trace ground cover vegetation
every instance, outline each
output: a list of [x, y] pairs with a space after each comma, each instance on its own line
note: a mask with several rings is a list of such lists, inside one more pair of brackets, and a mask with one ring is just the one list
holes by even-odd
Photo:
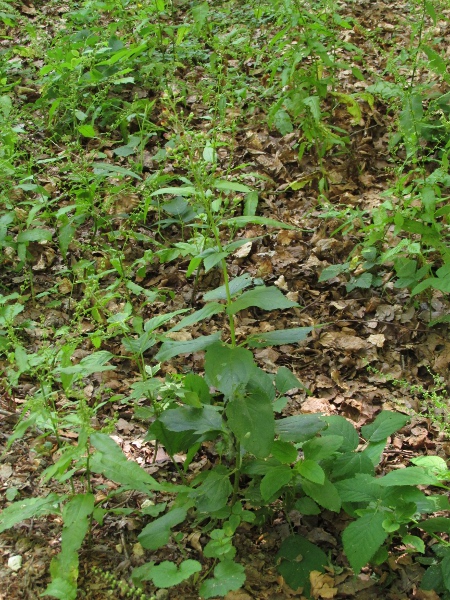
[[23, 4], [0, 0], [0, 367], [2, 429], [0, 546], [3, 557], [1, 598], [225, 598], [233, 600], [289, 598], [450, 599], [448, 420], [450, 242], [450, 80], [448, 54], [450, 6], [444, 1], [357, 2], [278, 0], [189, 2], [185, 0], [93, 0]]

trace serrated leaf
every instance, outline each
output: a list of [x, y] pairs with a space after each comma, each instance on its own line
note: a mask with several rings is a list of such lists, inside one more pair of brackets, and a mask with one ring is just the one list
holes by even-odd
[[388, 534], [384, 529], [382, 524], [385, 518], [385, 512], [379, 512], [371, 514], [366, 514], [347, 526], [342, 536], [344, 551], [356, 576], [360, 571], [367, 564], [387, 538]]
[[370, 425], [366, 425], [361, 428], [361, 432], [364, 438], [365, 439], [370, 442], [380, 442], [386, 440], [386, 438], [403, 427], [410, 419], [408, 416], [400, 413], [389, 411], [382, 411]]
[[310, 581], [310, 572], [315, 571], [324, 572], [324, 567], [329, 563], [326, 554], [316, 546], [300, 535], [291, 535], [283, 541], [277, 556], [281, 561], [277, 569], [291, 588], [295, 590], [301, 587], [304, 595], [309, 596], [311, 588]]
[[351, 477], [359, 473], [363, 473], [373, 475], [374, 473], [374, 466], [369, 457], [360, 452], [346, 452], [334, 459], [332, 466], [332, 473], [334, 478]]
[[349, 270], [349, 262], [344, 264], [340, 264], [332, 265], [323, 269], [319, 277], [319, 282], [323, 282], [336, 277], [340, 274]]
[[341, 499], [335, 485], [326, 478], [322, 484], [315, 483], [307, 480], [302, 481], [302, 485], [304, 492], [320, 505], [329, 510], [335, 512], [339, 512], [341, 508]]
[[309, 497], [305, 496], [300, 498], [296, 501], [294, 506], [297, 511], [304, 515], [317, 515], [321, 513], [322, 509]]
[[277, 287], [273, 286], [268, 287], [264, 286], [259, 286], [255, 288], [247, 291], [242, 294], [232, 303], [228, 310], [229, 314], [235, 314], [241, 310], [254, 306], [264, 310], [285, 309], [298, 306], [298, 303], [288, 300]]
[[216, 406], [205, 405], [200, 408], [188, 406], [180, 406], [176, 408], [166, 410], [159, 416], [158, 420], [163, 423], [167, 430], [173, 432], [193, 431], [198, 434], [222, 430], [222, 417]]
[[199, 562], [195, 560], [186, 560], [181, 562], [179, 566], [172, 562], [168, 561], [164, 561], [157, 565], [153, 562], [147, 563], [133, 570], [132, 577], [133, 582], [140, 583], [143, 581], [152, 580], [154, 585], [158, 588], [167, 588], [175, 586], [189, 578], [195, 573], [201, 571], [201, 566]]
[[232, 397], [238, 390], [242, 390], [246, 385], [257, 368], [252, 353], [248, 350], [238, 347], [229, 347], [219, 344], [213, 344], [207, 348], [205, 356], [205, 375], [208, 384], [215, 387], [228, 398]]
[[436, 485], [440, 483], [439, 479], [428, 471], [419, 467], [406, 467], [406, 468], [393, 471], [382, 477], [377, 480], [379, 485], [384, 487], [395, 486]]
[[316, 461], [307, 459], [298, 462], [296, 468], [300, 475], [309, 481], [322, 485], [325, 483], [325, 473], [320, 465]]
[[190, 354], [204, 350], [221, 339], [221, 332], [216, 333], [208, 336], [201, 336], [193, 340], [187, 341], [168, 341], [163, 343], [159, 351], [155, 357], [155, 360], [162, 362], [166, 362], [175, 356], [182, 354]]
[[155, 550], [167, 544], [171, 534], [171, 528], [181, 523], [185, 520], [187, 513], [187, 508], [183, 507], [178, 507], [171, 510], [166, 514], [158, 518], [146, 526], [138, 536], [138, 540], [144, 548], [151, 550]]
[[407, 534], [402, 537], [402, 542], [409, 545], [413, 546], [415, 550], [421, 553], [425, 553], [425, 545], [422, 539], [416, 536]]
[[293, 125], [289, 115], [285, 110], [280, 109], [275, 113], [273, 121], [275, 126], [281, 135], [284, 136], [293, 131]]
[[339, 450], [348, 452], [357, 449], [359, 442], [359, 437], [355, 428], [348, 420], [341, 416], [337, 415], [333, 415], [331, 416], [324, 416], [320, 418], [327, 423], [328, 427], [321, 432], [322, 437], [330, 435], [339, 435], [343, 437], [343, 442]]
[[450, 518], [440, 517], [434, 517], [418, 523], [418, 527], [419, 527], [428, 533], [443, 532], [450, 534]]
[[330, 457], [340, 448], [344, 440], [343, 436], [335, 435], [328, 435], [328, 436], [312, 439], [308, 441], [303, 445], [303, 449], [305, 458], [317, 461]]
[[276, 330], [265, 333], [259, 333], [249, 336], [246, 341], [248, 346], [252, 348], [259, 348], [276, 345], [293, 344], [303, 341], [314, 328], [312, 327], [302, 327], [298, 328], [294, 328], [281, 330]]
[[291, 468], [285, 465], [280, 465], [280, 466], [271, 468], [264, 476], [260, 484], [260, 489], [263, 499], [267, 501], [272, 497], [291, 481], [293, 474]]
[[355, 477], [336, 482], [335, 485], [343, 502], [357, 503], [362, 502], [375, 502], [381, 498], [385, 491], [378, 484], [379, 480], [367, 474], [357, 474]]
[[224, 560], [217, 565], [214, 570], [214, 578], [205, 580], [200, 587], [199, 592], [201, 597], [207, 599], [217, 596], [224, 596], [230, 591], [238, 590], [244, 584], [246, 577], [244, 567], [241, 565], [229, 560]]
[[232, 491], [232, 487], [230, 481], [230, 473], [225, 469], [218, 469], [210, 471], [200, 486], [191, 492], [190, 496], [193, 500], [198, 511], [202, 513], [210, 513], [222, 509], [227, 503]]
[[275, 440], [271, 448], [271, 455], [282, 463], [289, 464], [293, 463], [297, 460], [298, 456], [298, 451], [293, 444], [279, 440]]

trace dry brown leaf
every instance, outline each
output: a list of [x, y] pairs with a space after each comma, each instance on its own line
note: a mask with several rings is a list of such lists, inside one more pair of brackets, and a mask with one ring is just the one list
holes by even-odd
[[338, 591], [338, 587], [334, 587], [334, 578], [327, 574], [322, 573], [318, 571], [310, 571], [311, 593], [312, 597], [316, 599], [331, 599], [335, 597]]

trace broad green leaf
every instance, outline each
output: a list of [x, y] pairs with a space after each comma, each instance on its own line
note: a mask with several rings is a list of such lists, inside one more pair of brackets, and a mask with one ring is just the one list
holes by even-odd
[[307, 460], [302, 460], [297, 463], [296, 468], [300, 475], [309, 481], [322, 485], [325, 483], [325, 473], [320, 465], [316, 461], [305, 459]]
[[202, 484], [190, 493], [190, 497], [195, 503], [197, 510], [202, 513], [210, 513], [221, 509], [226, 505], [232, 492], [232, 487], [230, 481], [230, 474], [226, 468], [217, 468], [208, 473]]
[[314, 328], [315, 327], [302, 327], [298, 328], [294, 328], [281, 330], [276, 330], [265, 333], [260, 333], [249, 336], [246, 341], [249, 347], [254, 348], [258, 348], [276, 345], [293, 344], [303, 341]]
[[349, 270], [349, 263], [345, 263], [341, 264], [331, 265], [323, 269], [319, 277], [319, 282], [323, 282], [336, 277], [342, 273]]
[[29, 498], [14, 503], [3, 509], [0, 515], [0, 533], [8, 529], [21, 522], [31, 518], [39, 518], [39, 516], [49, 514], [56, 514], [60, 512], [59, 504], [65, 497], [53, 493], [44, 498]]
[[428, 65], [431, 70], [439, 75], [442, 75], [446, 81], [448, 77], [447, 68], [447, 63], [441, 55], [439, 54], [428, 45], [422, 44], [421, 48], [428, 58]]
[[192, 431], [198, 434], [222, 430], [222, 417], [217, 407], [205, 405], [200, 408], [196, 408], [189, 406], [180, 406], [176, 408], [166, 410], [159, 416], [158, 420], [163, 423], [167, 430], [174, 432]]
[[319, 123], [321, 119], [320, 102], [320, 98], [317, 96], [310, 96], [302, 100], [304, 104], [310, 109], [312, 117], [317, 124]]
[[320, 505], [329, 510], [335, 512], [339, 512], [341, 508], [341, 499], [335, 486], [326, 478], [323, 484], [314, 483], [313, 481], [303, 480], [302, 485], [304, 492]]
[[82, 377], [85, 377], [93, 373], [116, 369], [115, 366], [106, 364], [113, 356], [109, 351], [99, 351], [98, 352], [94, 352], [83, 358], [81, 360], [78, 364], [70, 367], [59, 367], [55, 369], [55, 373], [62, 373], [67, 375], [74, 374], [78, 374]]
[[160, 327], [165, 323], [170, 320], [174, 317], [180, 314], [187, 312], [187, 309], [181, 309], [156, 316], [146, 321], [144, 325], [144, 331], [148, 333], [152, 332]]
[[307, 496], [300, 498], [295, 502], [294, 508], [303, 515], [317, 515], [321, 513], [322, 509], [312, 499]]
[[225, 311], [225, 305], [215, 302], [209, 302], [201, 309], [184, 318], [176, 325], [169, 330], [169, 331], [173, 332], [178, 331], [184, 328], [189, 327], [203, 320], [208, 319], [212, 316], [221, 312]]
[[163, 445], [167, 453], [171, 456], [182, 451], [186, 451], [206, 437], [204, 435], [195, 433], [191, 430], [176, 432], [168, 430], [161, 421], [155, 420], [149, 428], [147, 436], [144, 439], [144, 441], [157, 440]]
[[242, 390], [246, 385], [255, 371], [256, 367], [252, 353], [248, 350], [238, 347], [230, 347], [220, 344], [213, 344], [207, 348], [205, 356], [205, 374], [207, 383], [216, 388], [228, 398], [231, 398], [237, 391]]
[[434, 474], [438, 475], [441, 473], [445, 474], [449, 470], [446, 461], [442, 458], [438, 456], [420, 456], [415, 458], [411, 459], [411, 462], [417, 466], [424, 468], [430, 471]]
[[91, 493], [75, 495], [63, 508], [63, 527], [61, 539], [61, 553], [51, 560], [50, 571], [53, 580], [43, 593], [64, 600], [75, 600], [77, 593], [78, 565], [78, 552], [89, 528], [90, 518], [94, 509], [94, 497]]
[[385, 441], [387, 437], [402, 428], [410, 419], [408, 416], [400, 413], [389, 411], [382, 411], [370, 425], [363, 426], [361, 429], [361, 433], [366, 440], [370, 442], [378, 442]]
[[295, 590], [299, 588], [303, 588], [303, 594], [309, 597], [311, 589], [310, 580], [310, 572], [315, 571], [324, 572], [324, 568], [328, 563], [328, 558], [324, 552], [305, 538], [299, 535], [294, 534], [284, 540], [276, 557], [281, 560], [278, 570], [291, 588]]
[[428, 533], [444, 532], [450, 535], [450, 518], [442, 517], [434, 517], [418, 523], [418, 527], [419, 527]]
[[138, 540], [144, 548], [151, 550], [156, 550], [161, 547], [165, 546], [168, 542], [171, 534], [171, 528], [183, 522], [186, 518], [188, 507], [178, 507], [171, 510], [163, 516], [156, 519], [147, 525], [138, 536]]
[[132, 177], [136, 179], [141, 180], [142, 178], [138, 175], [132, 171], [119, 166], [114, 165], [109, 163], [94, 163], [93, 167], [94, 174], [101, 176], [108, 177], [116, 175], [120, 175]]
[[[231, 297], [235, 296], [238, 293], [242, 290], [250, 286], [253, 280], [249, 274], [245, 273], [241, 276], [237, 277], [233, 279], [229, 282], [229, 289]], [[203, 299], [207, 302], [221, 300], [227, 300], [226, 286], [224, 285], [208, 292], [203, 295]]]
[[24, 243], [36, 241], [48, 241], [52, 240], [53, 235], [51, 231], [46, 229], [38, 228], [28, 229], [19, 233], [17, 236], [17, 243]]
[[420, 552], [421, 553], [425, 553], [425, 545], [422, 539], [416, 536], [407, 534], [402, 537], [402, 541], [404, 544], [408, 544], [414, 547], [416, 551]]
[[230, 591], [238, 590], [244, 583], [246, 578], [244, 566], [236, 563], [230, 560], [224, 560], [217, 565], [214, 570], [214, 578], [205, 580], [200, 587], [199, 593], [202, 598], [207, 599], [219, 596], [223, 597]]
[[184, 386], [186, 390], [196, 393], [198, 397], [202, 404], [211, 404], [211, 394], [209, 390], [209, 387], [204, 378], [199, 375], [192, 373], [188, 373], [184, 379]]
[[378, 501], [383, 495], [384, 491], [379, 485], [379, 480], [367, 474], [357, 474], [355, 477], [336, 482], [335, 485], [343, 502], [355, 503], [364, 502], [366, 503]]
[[332, 471], [333, 477], [338, 478], [346, 477], [348, 478], [360, 473], [365, 473], [370, 475], [374, 475], [374, 465], [368, 456], [360, 452], [345, 452], [332, 461]]
[[90, 138], [95, 138], [96, 136], [97, 135], [93, 126], [88, 124], [86, 124], [78, 126], [78, 129], [79, 133], [85, 137]]
[[289, 115], [286, 111], [281, 109], [275, 113], [273, 121], [275, 126], [281, 135], [284, 136], [293, 131], [293, 125]]
[[154, 585], [158, 588], [168, 588], [177, 585], [190, 577], [195, 573], [201, 571], [201, 566], [199, 562], [195, 560], [185, 560], [180, 563], [179, 568], [175, 563], [168, 561], [164, 561], [157, 565], [153, 562], [147, 563], [139, 567], [134, 569], [131, 576], [134, 583], [139, 584], [143, 581], [153, 580]]
[[440, 483], [439, 479], [430, 473], [429, 471], [419, 467], [407, 467], [405, 468], [392, 471], [383, 477], [377, 479], [378, 484], [384, 487], [395, 486], [436, 485]]
[[152, 198], [154, 196], [168, 194], [179, 196], [188, 196], [195, 195], [196, 191], [195, 187], [189, 186], [183, 187], [172, 187], [162, 188], [155, 191], [151, 194]]
[[343, 442], [339, 450], [349, 452], [356, 449], [359, 443], [359, 436], [354, 426], [344, 417], [336, 415], [331, 416], [324, 416], [320, 418], [327, 423], [328, 427], [322, 431], [321, 435], [322, 437], [330, 435], [338, 435], [343, 437]]
[[341, 446], [344, 440], [343, 436], [337, 435], [329, 435], [327, 436], [318, 438], [314, 438], [306, 442], [303, 446], [304, 455], [306, 460], [307, 459], [318, 461], [332, 456]]
[[292, 372], [291, 370], [283, 366], [278, 369], [275, 379], [275, 383], [277, 390], [280, 394], [284, 394], [289, 391], [296, 388], [305, 389], [305, 387]]
[[324, 423], [318, 414], [313, 414], [309, 415], [297, 415], [280, 419], [275, 422], [275, 432], [282, 441], [290, 441], [300, 443], [304, 442], [312, 438], [320, 431], [326, 427], [325, 421]]
[[388, 534], [384, 529], [382, 525], [385, 518], [385, 512], [379, 512], [371, 514], [366, 514], [350, 524], [344, 531], [342, 536], [344, 551], [356, 576], [360, 571], [367, 564], [387, 538]]
[[380, 462], [384, 451], [386, 446], [386, 438], [381, 441], [373, 443], [369, 443], [365, 449], [363, 450], [362, 454], [369, 458], [374, 466], [377, 466]]
[[207, 273], [221, 261], [228, 256], [228, 252], [213, 252], [215, 251], [207, 253], [209, 254], [203, 258], [203, 262], [205, 270], [205, 273]]
[[271, 468], [265, 475], [261, 481], [260, 486], [261, 495], [266, 502], [270, 499], [286, 485], [291, 481], [293, 474], [291, 468], [285, 465]]
[[275, 423], [271, 400], [258, 393], [253, 393], [241, 398], [230, 400], [226, 407], [226, 415], [228, 420], [228, 424], [233, 433], [246, 450], [257, 457], [262, 458], [267, 457], [270, 453], [275, 433], [274, 429]]
[[285, 309], [298, 306], [298, 303], [288, 300], [277, 287], [273, 286], [268, 287], [264, 286], [259, 286], [251, 290], [246, 291], [233, 302], [227, 311], [231, 314], [235, 314], [241, 310], [254, 306], [264, 310]]
[[91, 443], [98, 451], [92, 455], [90, 463], [91, 470], [96, 473], [101, 473], [108, 478], [132, 489], [147, 493], [151, 490], [160, 490], [165, 489], [165, 485], [160, 485], [156, 480], [134, 461], [127, 460], [121, 449], [108, 435], [98, 432], [91, 434]]
[[204, 350], [209, 346], [220, 340], [221, 336], [221, 331], [208, 336], [201, 336], [193, 340], [187, 341], [168, 341], [163, 343], [159, 351], [155, 357], [156, 361], [165, 362], [176, 356], [183, 354], [190, 354]]
[[292, 443], [287, 442], [279, 440], [275, 440], [271, 448], [271, 455], [282, 463], [287, 464], [291, 464], [297, 461], [298, 455], [298, 451]]
[[237, 226], [237, 227], [244, 226], [249, 224], [253, 224], [264, 225], [269, 227], [273, 227], [283, 229], [289, 229], [291, 230], [296, 229], [294, 226], [287, 224], [281, 222], [270, 218], [254, 216], [241, 216], [237, 217], [228, 218], [223, 220], [222, 225]]
[[222, 190], [226, 190], [244, 193], [248, 193], [252, 191], [248, 186], [235, 182], [228, 181], [224, 180], [216, 180], [213, 185], [215, 189]]
[[424, 590], [443, 590], [444, 583], [442, 570], [441, 568], [441, 564], [436, 564], [430, 566], [426, 571], [422, 578], [420, 584], [420, 588]]
[[447, 551], [444, 557], [441, 562], [441, 570], [444, 584], [446, 588], [446, 590], [450, 590], [450, 552], [449, 554], [448, 549], [447, 547]]

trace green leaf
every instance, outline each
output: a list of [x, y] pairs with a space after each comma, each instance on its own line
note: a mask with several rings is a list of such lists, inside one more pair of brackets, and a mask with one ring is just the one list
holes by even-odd
[[407, 534], [402, 537], [402, 540], [403, 544], [407, 544], [413, 546], [416, 551], [421, 553], [425, 553], [425, 545], [422, 539], [416, 536]]
[[168, 341], [163, 343], [159, 351], [155, 357], [156, 361], [165, 362], [176, 356], [183, 354], [191, 354], [205, 349], [219, 341], [221, 337], [221, 332], [217, 332], [208, 336], [201, 336], [193, 340], [187, 341]]
[[174, 508], [164, 515], [156, 519], [145, 527], [139, 535], [138, 540], [144, 548], [151, 550], [155, 550], [167, 544], [171, 534], [171, 528], [181, 523], [185, 520], [189, 506], [187, 507], [180, 507]]
[[246, 291], [233, 302], [231, 304], [228, 310], [229, 314], [235, 314], [241, 310], [254, 306], [264, 310], [285, 309], [298, 306], [298, 303], [288, 300], [277, 287], [273, 286], [268, 287], [264, 286], [259, 286], [251, 290]]
[[198, 322], [209, 318], [214, 315], [224, 311], [225, 307], [224, 305], [216, 302], [210, 302], [201, 309], [184, 318], [176, 325], [169, 330], [171, 332], [178, 331], [184, 328], [190, 327]]
[[236, 398], [227, 403], [226, 414], [228, 420], [228, 424], [233, 433], [246, 450], [251, 453], [260, 458], [265, 458], [270, 454], [275, 432], [275, 423], [271, 400], [267, 397], [256, 392], [248, 395], [242, 398]]
[[221, 224], [225, 225], [241, 227], [250, 224], [266, 225], [265, 226], [291, 230], [296, 229], [294, 226], [287, 224], [281, 222], [270, 218], [254, 216], [239, 216], [225, 219]]
[[297, 415], [280, 419], [275, 422], [275, 431], [281, 440], [302, 443], [315, 436], [320, 431], [326, 427], [326, 424], [322, 420], [319, 415], [315, 414], [309, 415]]
[[141, 181], [141, 177], [135, 173], [125, 168], [108, 163], [102, 163], [94, 163], [94, 174], [101, 176], [107, 177], [120, 175], [132, 177]]
[[326, 477], [323, 484], [314, 483], [313, 481], [303, 480], [302, 485], [304, 492], [320, 505], [329, 510], [335, 512], [339, 512], [341, 508], [341, 499], [335, 486]]
[[38, 228], [28, 229], [19, 233], [17, 236], [17, 243], [24, 243], [36, 241], [48, 241], [52, 240], [53, 235], [51, 231], [46, 229]]
[[195, 560], [185, 560], [180, 563], [179, 568], [175, 563], [168, 561], [164, 561], [157, 565], [153, 562], [147, 563], [133, 570], [132, 575], [132, 579], [135, 584], [139, 584], [143, 581], [152, 580], [154, 585], [158, 588], [167, 588], [175, 586], [189, 578], [195, 573], [201, 571], [201, 564]]
[[308, 459], [297, 462], [296, 469], [300, 475], [309, 481], [322, 485], [325, 483], [325, 473], [322, 468], [318, 463], [313, 460], [306, 460]]
[[371, 514], [366, 514], [361, 517], [349, 525], [343, 533], [342, 538], [345, 553], [356, 576], [360, 571], [367, 564], [387, 538], [388, 534], [383, 528], [382, 524], [385, 518], [385, 512], [378, 512]]
[[322, 437], [330, 435], [338, 435], [343, 437], [343, 443], [339, 449], [344, 452], [345, 451], [349, 452], [356, 449], [359, 443], [359, 437], [355, 428], [348, 420], [341, 416], [335, 415], [330, 416], [324, 416], [320, 418], [327, 423], [328, 427], [320, 433]]
[[344, 440], [343, 436], [335, 435], [328, 435], [328, 436], [312, 439], [306, 442], [303, 446], [303, 448], [305, 459], [309, 459], [317, 461], [330, 457], [340, 448]]
[[[230, 296], [233, 297], [243, 289], [250, 286], [253, 280], [249, 274], [245, 273], [241, 276], [237, 277], [233, 279], [229, 282], [229, 288]], [[226, 286], [224, 285], [208, 292], [203, 295], [203, 299], [207, 302], [219, 300], [227, 300], [227, 295]]]
[[370, 425], [363, 426], [361, 429], [361, 433], [366, 440], [370, 442], [378, 442], [385, 441], [387, 437], [400, 429], [411, 419], [406, 415], [400, 413], [389, 411], [382, 411]]
[[447, 72], [447, 64], [443, 57], [429, 46], [422, 44], [421, 48], [427, 56], [429, 60], [428, 65], [431, 70], [439, 75], [442, 75], [445, 80], [447, 80], [448, 73]]
[[190, 498], [192, 498], [198, 511], [202, 513], [210, 513], [221, 509], [227, 504], [228, 499], [232, 492], [232, 487], [230, 481], [230, 475], [227, 469], [217, 467], [216, 469], [209, 472], [201, 485], [190, 493]]
[[429, 471], [419, 467], [406, 467], [406, 468], [393, 471], [378, 479], [378, 484], [384, 487], [395, 486], [436, 485], [440, 483], [439, 479], [430, 473]]
[[160, 420], [155, 420], [151, 425], [145, 438], [144, 441], [157, 440], [162, 443], [167, 452], [172, 456], [177, 453], [188, 450], [206, 436], [201, 435], [189, 430], [180, 432], [169, 431]]
[[444, 532], [450, 535], [450, 518], [440, 517], [434, 517], [418, 523], [418, 527], [427, 532], [427, 533]]
[[155, 479], [136, 463], [127, 459], [120, 448], [108, 435], [101, 433], [93, 433], [90, 438], [92, 445], [99, 451], [92, 455], [90, 463], [91, 470], [96, 473], [101, 473], [110, 479], [128, 487], [142, 492], [147, 493], [151, 490], [163, 490], [165, 486], [158, 483]]
[[382, 496], [384, 492], [382, 488], [379, 485], [379, 480], [367, 474], [357, 474], [355, 477], [336, 482], [335, 485], [343, 502], [357, 503], [362, 502], [368, 503], [378, 501]]
[[297, 511], [304, 515], [317, 515], [321, 513], [322, 509], [309, 497], [305, 496], [300, 498], [296, 501], [294, 506]]
[[284, 136], [293, 131], [293, 125], [289, 115], [286, 111], [281, 109], [276, 112], [273, 120], [275, 126], [281, 135]]
[[446, 588], [446, 590], [450, 591], [450, 555], [447, 551], [447, 554], [446, 554], [441, 562], [441, 569], [443, 580], [443, 582]]
[[281, 560], [278, 570], [292, 589], [303, 588], [303, 594], [309, 597], [311, 589], [310, 582], [310, 572], [315, 571], [324, 572], [324, 568], [328, 563], [328, 559], [325, 553], [305, 538], [299, 535], [294, 534], [284, 540], [276, 557]]
[[368, 456], [360, 452], [346, 452], [334, 459], [332, 466], [332, 471], [333, 477], [339, 478], [346, 477], [351, 477], [359, 473], [365, 473], [370, 475], [374, 475], [374, 465]]
[[305, 387], [292, 372], [291, 370], [283, 366], [278, 369], [275, 379], [275, 383], [277, 390], [280, 394], [284, 394], [289, 391], [296, 388], [302, 389], [306, 389]]
[[314, 120], [318, 125], [321, 119], [320, 102], [320, 98], [317, 96], [310, 96], [302, 100], [303, 104], [309, 108], [312, 116]]
[[195, 195], [196, 191], [195, 187], [189, 186], [183, 187], [172, 187], [162, 188], [155, 191], [151, 194], [152, 198], [154, 196], [168, 194], [179, 196], [188, 196]]
[[226, 190], [245, 193], [248, 193], [252, 191], [248, 186], [235, 182], [228, 181], [224, 180], [216, 180], [213, 185], [215, 189], [222, 190]]
[[53, 493], [44, 498], [29, 498], [14, 503], [3, 509], [0, 515], [0, 533], [8, 529], [21, 522], [31, 518], [37, 518], [42, 515], [51, 514], [55, 514], [60, 513], [59, 504], [65, 497]]
[[386, 444], [386, 439], [383, 439], [382, 441], [374, 443], [369, 443], [362, 453], [364, 455], [369, 458], [374, 466], [376, 466], [380, 463]]
[[260, 333], [249, 336], [246, 341], [249, 347], [258, 348], [276, 345], [293, 344], [303, 341], [314, 328], [315, 327], [302, 327], [298, 328], [295, 328], [271, 331], [266, 333]]
[[192, 431], [198, 434], [222, 430], [222, 417], [217, 407], [205, 405], [201, 408], [197, 408], [189, 406], [180, 406], [176, 408], [166, 410], [159, 416], [158, 420], [163, 423], [167, 430], [174, 432]]
[[298, 451], [293, 444], [283, 441], [279, 440], [275, 440], [271, 448], [271, 455], [282, 463], [289, 464], [296, 462], [298, 455]]
[[244, 584], [246, 577], [244, 567], [230, 560], [224, 560], [217, 565], [214, 570], [214, 578], [205, 580], [200, 587], [199, 591], [200, 597], [207, 599], [219, 596], [224, 596], [230, 591], [238, 590]]
[[90, 138], [95, 138], [97, 134], [96, 133], [94, 127], [91, 125], [86, 124], [84, 125], [80, 125], [78, 128], [79, 133], [85, 137]]
[[205, 356], [205, 374], [207, 383], [216, 388], [228, 398], [230, 398], [240, 390], [242, 391], [257, 368], [252, 353], [248, 350], [238, 347], [230, 347], [220, 344], [215, 344], [208, 347]]
[[78, 565], [78, 553], [90, 524], [90, 518], [94, 509], [94, 494], [87, 493], [74, 496], [63, 508], [63, 527], [61, 541], [61, 553], [51, 560], [50, 570], [52, 577], [52, 581], [44, 593], [63, 600], [75, 600], [77, 593]]
[[332, 265], [323, 269], [319, 277], [319, 282], [323, 282], [336, 277], [342, 273], [349, 270], [349, 263], [340, 264]]
[[59, 367], [54, 370], [55, 373], [60, 373], [69, 375], [72, 374], [77, 374], [83, 377], [99, 372], [116, 369], [115, 366], [106, 364], [113, 356], [109, 351], [99, 351], [98, 352], [94, 352], [83, 358], [81, 360], [78, 364], [70, 367]]
[[291, 468], [285, 465], [282, 465], [277, 467], [272, 467], [265, 475], [261, 481], [260, 486], [261, 495], [266, 502], [270, 499], [286, 485], [291, 481], [293, 474]]

